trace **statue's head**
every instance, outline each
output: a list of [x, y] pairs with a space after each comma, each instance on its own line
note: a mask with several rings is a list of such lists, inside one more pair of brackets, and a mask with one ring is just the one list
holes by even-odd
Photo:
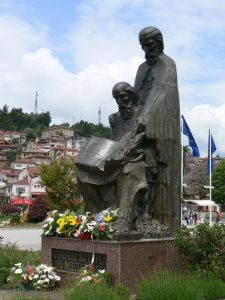
[[113, 98], [115, 98], [116, 101], [118, 105], [121, 116], [124, 119], [129, 119], [133, 111], [133, 107], [137, 105], [138, 97], [138, 93], [134, 87], [133, 87], [129, 84], [125, 82], [119, 82], [113, 86], [112, 92]]
[[139, 40], [143, 50], [145, 53], [145, 57], [147, 61], [151, 61], [153, 60], [162, 53], [164, 48], [163, 37], [161, 32], [158, 28], [150, 26], [142, 29], [139, 34]]

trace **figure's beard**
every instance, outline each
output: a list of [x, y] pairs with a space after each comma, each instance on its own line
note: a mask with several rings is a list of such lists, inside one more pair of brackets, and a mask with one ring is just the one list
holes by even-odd
[[159, 55], [159, 53], [150, 53], [152, 54], [148, 53], [145, 53], [145, 57], [147, 64], [151, 65], [155, 63], [156, 62]]
[[119, 107], [119, 111], [122, 119], [125, 120], [130, 119], [133, 113], [133, 107]]

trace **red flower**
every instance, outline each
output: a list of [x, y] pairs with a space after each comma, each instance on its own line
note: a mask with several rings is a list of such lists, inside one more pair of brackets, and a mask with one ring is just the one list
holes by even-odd
[[105, 226], [103, 225], [99, 225], [99, 230], [101, 231], [105, 231]]
[[33, 269], [30, 265], [27, 269], [27, 271], [28, 275], [32, 275], [33, 273]]
[[94, 273], [94, 267], [92, 263], [89, 268], [89, 271], [92, 273]]
[[91, 240], [91, 235], [87, 233], [80, 233], [79, 238], [85, 240]]

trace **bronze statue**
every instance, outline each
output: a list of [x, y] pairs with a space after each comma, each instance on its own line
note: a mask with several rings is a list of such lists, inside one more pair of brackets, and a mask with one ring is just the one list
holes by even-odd
[[144, 51], [146, 60], [138, 69], [134, 87], [125, 82], [119, 82], [113, 88], [112, 93], [118, 104], [118, 112], [110, 115], [109, 120], [112, 131], [112, 141], [95, 137], [87, 146], [86, 150], [80, 154], [77, 161], [78, 173], [78, 179], [80, 183], [80, 189], [87, 203], [87, 208], [95, 212], [108, 207], [119, 208], [116, 230], [116, 234], [127, 237], [140, 233], [140, 236], [149, 237], [159, 237], [174, 233], [180, 224], [180, 138], [179, 99], [177, 85], [176, 68], [174, 62], [163, 53], [163, 38], [161, 32], [156, 27], [146, 27], [139, 33], [139, 40]]
[[174, 61], [163, 53], [164, 46], [162, 33], [156, 27], [146, 27], [140, 31], [139, 36], [140, 43], [145, 53], [146, 61], [139, 66], [136, 77], [134, 86], [138, 92], [139, 96], [138, 104], [144, 105], [141, 114], [146, 122], [146, 137], [156, 141], [159, 153], [158, 166], [159, 170], [158, 181], [156, 192], [155, 206], [153, 214], [153, 218], [157, 220], [162, 224], [167, 225], [171, 233], [175, 232], [180, 225], [180, 207], [181, 203], [180, 172], [180, 149], [181, 145], [180, 140], [180, 114], [179, 99], [176, 68]]

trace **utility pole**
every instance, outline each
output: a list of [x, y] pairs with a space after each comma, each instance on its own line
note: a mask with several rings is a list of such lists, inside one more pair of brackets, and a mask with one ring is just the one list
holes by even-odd
[[99, 106], [98, 115], [98, 125], [102, 124], [101, 119], [101, 109]]
[[39, 95], [38, 94], [36, 90], [35, 97], [35, 102], [34, 113], [36, 116], [38, 112], [37, 112], [38, 98]]

